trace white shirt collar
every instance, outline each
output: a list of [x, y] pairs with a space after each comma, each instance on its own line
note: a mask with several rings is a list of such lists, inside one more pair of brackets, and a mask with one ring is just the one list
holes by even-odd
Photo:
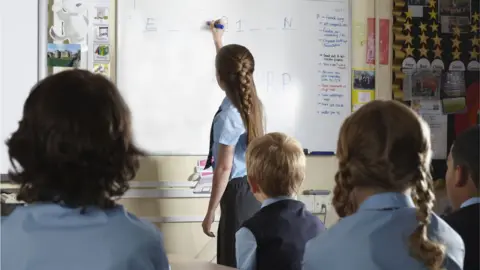
[[462, 208], [475, 204], [480, 203], [480, 197], [473, 197], [469, 199], [461, 204], [460, 208]]

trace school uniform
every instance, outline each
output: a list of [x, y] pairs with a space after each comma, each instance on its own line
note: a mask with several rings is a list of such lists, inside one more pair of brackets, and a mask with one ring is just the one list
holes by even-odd
[[169, 265], [163, 245], [162, 235], [153, 225], [140, 220], [133, 215], [126, 212], [122, 206], [117, 206], [113, 209], [103, 210], [96, 208], [89, 208], [82, 214], [80, 209], [68, 208], [58, 204], [48, 203], [37, 203], [18, 207], [8, 216], [2, 217], [1, 226], [1, 270], [84, 270], [88, 269], [103, 270], [169, 270]]
[[480, 197], [475, 197], [466, 201], [461, 205], [460, 209], [448, 215], [444, 218], [447, 223], [461, 236], [464, 242], [466, 251], [464, 263], [464, 270], [480, 270], [480, 245], [479, 241], [480, 237]]
[[217, 263], [225, 266], [236, 267], [235, 248], [235, 234], [245, 220], [251, 217], [254, 213], [260, 209], [260, 204], [255, 198], [251, 192], [247, 181], [246, 172], [245, 155], [247, 147], [247, 134], [240, 113], [226, 96], [213, 120], [210, 136], [210, 150], [206, 168], [212, 165], [215, 169], [215, 162], [218, 158], [218, 152], [220, 145], [235, 146], [231, 175], [225, 191], [220, 201], [221, 215], [219, 223], [217, 239]]
[[300, 270], [302, 263], [305, 246], [307, 242], [326, 229], [319, 219], [307, 211], [303, 203], [288, 197], [280, 197], [278, 198], [269, 198], [262, 203], [262, 208], [251, 218], [244, 223], [242, 227], [236, 234], [237, 268], [244, 270], [266, 270], [270, 269], [281, 270]]
[[[409, 252], [409, 236], [417, 228], [416, 209], [411, 197], [400, 193], [381, 193], [370, 197], [362, 203], [356, 213], [342, 219], [335, 225], [307, 243], [304, 260], [304, 270], [312, 270], [323, 269], [334, 270], [357, 269], [380, 270], [388, 269], [393, 270], [425, 270], [424, 264], [411, 256]], [[462, 239], [452, 228], [436, 215], [432, 215], [428, 230], [429, 238], [445, 245], [446, 253], [444, 264], [444, 269], [451, 270], [459, 270], [463, 269], [465, 249]]]

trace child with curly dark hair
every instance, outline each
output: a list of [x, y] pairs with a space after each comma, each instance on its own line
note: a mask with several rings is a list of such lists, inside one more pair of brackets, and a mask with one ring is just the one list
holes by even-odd
[[160, 232], [152, 225], [140, 220], [115, 203], [115, 199], [123, 195], [130, 188], [128, 183], [136, 174], [142, 152], [132, 143], [131, 119], [129, 110], [116, 87], [102, 75], [96, 75], [84, 70], [69, 70], [47, 77], [34, 87], [24, 105], [23, 116], [17, 129], [6, 142], [13, 169], [10, 173], [11, 180], [20, 185], [18, 199], [27, 202], [25, 206], [19, 207], [2, 220], [2, 231], [1, 268], [5, 270], [35, 269], [40, 270], [88, 269], [105, 270], [133, 270], [142, 269], [161, 270], [169, 268]]

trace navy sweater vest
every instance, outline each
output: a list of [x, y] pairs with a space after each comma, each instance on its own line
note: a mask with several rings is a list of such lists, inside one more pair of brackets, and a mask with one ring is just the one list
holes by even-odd
[[257, 266], [256, 270], [301, 270], [304, 252], [306, 243], [320, 232], [326, 229], [320, 220], [305, 209], [305, 205], [301, 202], [289, 199], [279, 201], [264, 207], [260, 210], [251, 218], [245, 222], [243, 226], [250, 230], [256, 238], [257, 245], [256, 258]]

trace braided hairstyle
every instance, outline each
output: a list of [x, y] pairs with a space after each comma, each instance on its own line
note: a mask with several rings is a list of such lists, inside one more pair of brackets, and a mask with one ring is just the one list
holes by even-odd
[[253, 75], [255, 64], [253, 56], [247, 48], [241, 45], [231, 44], [221, 48], [216, 57], [216, 68], [220, 83], [223, 87], [227, 96], [240, 113], [242, 120], [247, 131], [247, 143], [264, 134], [263, 108], [260, 100], [258, 97], [254, 81]]
[[430, 131], [425, 122], [414, 112], [403, 104], [393, 101], [378, 101], [367, 103], [345, 120], [341, 128], [337, 146], [337, 155], [339, 162], [339, 169], [335, 176], [336, 185], [334, 189], [333, 205], [340, 217], [344, 217], [355, 213], [358, 207], [353, 197], [357, 188], [368, 188], [382, 192], [404, 192], [408, 189], [412, 189], [412, 198], [417, 207], [417, 217], [418, 226], [411, 235], [409, 243], [411, 255], [424, 263], [428, 269], [440, 269], [444, 260], [444, 247], [428, 238], [427, 231], [435, 198], [433, 191], [432, 179], [429, 171], [431, 158]]

